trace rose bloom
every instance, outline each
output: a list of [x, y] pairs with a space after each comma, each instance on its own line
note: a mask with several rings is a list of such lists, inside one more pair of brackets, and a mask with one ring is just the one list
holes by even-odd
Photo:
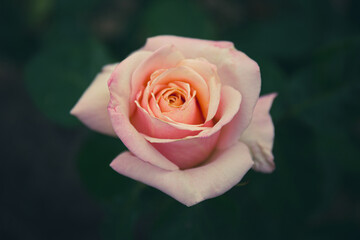
[[211, 41], [172, 36], [156, 36], [148, 39], [144, 47], [133, 53], [120, 63], [105, 66], [70, 112], [90, 128], [105, 134], [119, 137], [129, 150], [121, 153], [111, 162], [111, 167], [119, 173], [154, 187], [171, 196], [185, 205], [190, 206], [207, 199], [221, 195], [238, 183], [250, 168], [264, 172], [272, 172], [274, 168], [272, 149], [274, 134], [274, 127], [269, 113], [275, 94], [270, 94], [259, 98], [261, 81], [259, 66], [245, 54], [235, 49], [233, 43], [222, 41]]

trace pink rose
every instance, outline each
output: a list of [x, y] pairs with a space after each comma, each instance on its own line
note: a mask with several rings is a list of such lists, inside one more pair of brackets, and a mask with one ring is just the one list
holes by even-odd
[[274, 129], [269, 111], [276, 94], [272, 94], [259, 98], [261, 81], [258, 64], [243, 53], [235, 49], [231, 42], [202, 40], [172, 36], [159, 36], [148, 39], [144, 47], [132, 54], [120, 63], [105, 66], [82, 96], [71, 112], [92, 129], [107, 134], [119, 137], [129, 150], [118, 155], [110, 165], [113, 169], [122, 174], [159, 189], [184, 204], [190, 206], [206, 199], [215, 197], [222, 194], [237, 184], [251, 167], [261, 172], [272, 172], [274, 168], [272, 149], [274, 134]]

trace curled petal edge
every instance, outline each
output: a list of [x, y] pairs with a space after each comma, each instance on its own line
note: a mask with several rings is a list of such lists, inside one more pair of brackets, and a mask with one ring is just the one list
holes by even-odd
[[163, 192], [169, 195], [186, 206], [191, 206], [207, 199], [216, 197], [226, 192], [238, 183], [252, 166], [253, 162], [251, 158], [249, 150], [245, 144], [239, 142], [227, 149], [215, 152], [213, 156], [208, 162], [201, 166], [185, 170], [168, 171], [157, 167], [141, 160], [129, 152], [124, 152], [117, 156], [110, 165], [114, 170], [121, 174], [144, 183], [158, 189]]
[[265, 173], [269, 173], [273, 172], [275, 168], [274, 157], [272, 153], [273, 144], [274, 140], [274, 126], [269, 112], [271, 108], [273, 101], [277, 95], [276, 93], [273, 93], [260, 97], [255, 107], [252, 120], [249, 126], [240, 137], [240, 141], [241, 141], [247, 144], [251, 152], [253, 158], [254, 164], [253, 169]]
[[117, 64], [111, 64], [103, 67], [102, 72], [99, 73], [91, 84], [86, 90], [79, 100], [70, 112], [70, 113], [78, 118], [82, 122], [91, 129], [107, 135], [116, 136], [116, 134], [113, 129], [107, 110], [107, 106], [110, 98], [110, 94], [108, 89], [107, 82], [110, 77], [112, 72], [116, 68]]

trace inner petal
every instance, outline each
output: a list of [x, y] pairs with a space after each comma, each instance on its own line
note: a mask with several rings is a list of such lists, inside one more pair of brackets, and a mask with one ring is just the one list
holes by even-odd
[[185, 103], [186, 99], [183, 92], [181, 90], [177, 89], [173, 89], [169, 91], [162, 97], [167, 101], [168, 101], [169, 105], [175, 107], [179, 107]]
[[175, 110], [182, 107], [186, 101], [187, 99], [184, 91], [179, 90], [181, 89], [167, 88], [169, 89], [165, 89], [158, 94], [157, 98], [157, 102], [162, 112], [167, 112]]
[[[159, 84], [162, 85], [166, 85], [170, 87], [174, 87], [180, 91], [191, 94], [192, 89], [196, 90], [197, 93], [196, 98], [201, 113], [205, 119], [207, 115], [210, 96], [206, 82], [202, 77], [192, 69], [186, 66], [179, 66], [174, 68], [168, 69], [166, 71], [162, 71], [161, 74], [154, 74], [154, 76], [148, 84], [144, 92], [144, 97], [143, 101], [147, 101], [150, 100], [150, 92], [154, 92], [155, 86]], [[154, 93], [158, 98], [158, 94]], [[189, 94], [184, 94], [185, 97]]]
[[179, 107], [183, 105], [185, 101], [184, 97], [183, 96], [183, 95], [178, 92], [174, 92], [172, 93], [168, 96], [166, 100], [167, 100], [170, 106], [175, 107]]
[[171, 111], [162, 111], [162, 115], [169, 118], [174, 121], [180, 123], [190, 124], [194, 124], [194, 125], [203, 123], [204, 121], [203, 115], [199, 109], [199, 106], [197, 101], [196, 98], [192, 97], [187, 103], [186, 101], [186, 107], [171, 107]]
[[173, 68], [156, 70], [149, 76], [149, 80], [143, 90], [142, 95], [138, 100], [141, 106], [148, 111], [150, 115], [167, 122], [175, 122], [194, 125], [204, 124], [209, 114], [208, 114], [210, 95], [211, 86], [208, 85], [208, 79], [204, 79], [202, 75], [198, 73], [192, 68], [190, 66], [180, 64]]

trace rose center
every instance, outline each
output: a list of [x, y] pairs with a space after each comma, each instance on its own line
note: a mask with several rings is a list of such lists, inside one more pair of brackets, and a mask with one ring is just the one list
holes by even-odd
[[174, 107], [180, 107], [185, 103], [186, 99], [184, 95], [181, 91], [172, 89], [172, 90], [166, 92], [163, 96], [164, 100], [168, 102], [169, 106]]

